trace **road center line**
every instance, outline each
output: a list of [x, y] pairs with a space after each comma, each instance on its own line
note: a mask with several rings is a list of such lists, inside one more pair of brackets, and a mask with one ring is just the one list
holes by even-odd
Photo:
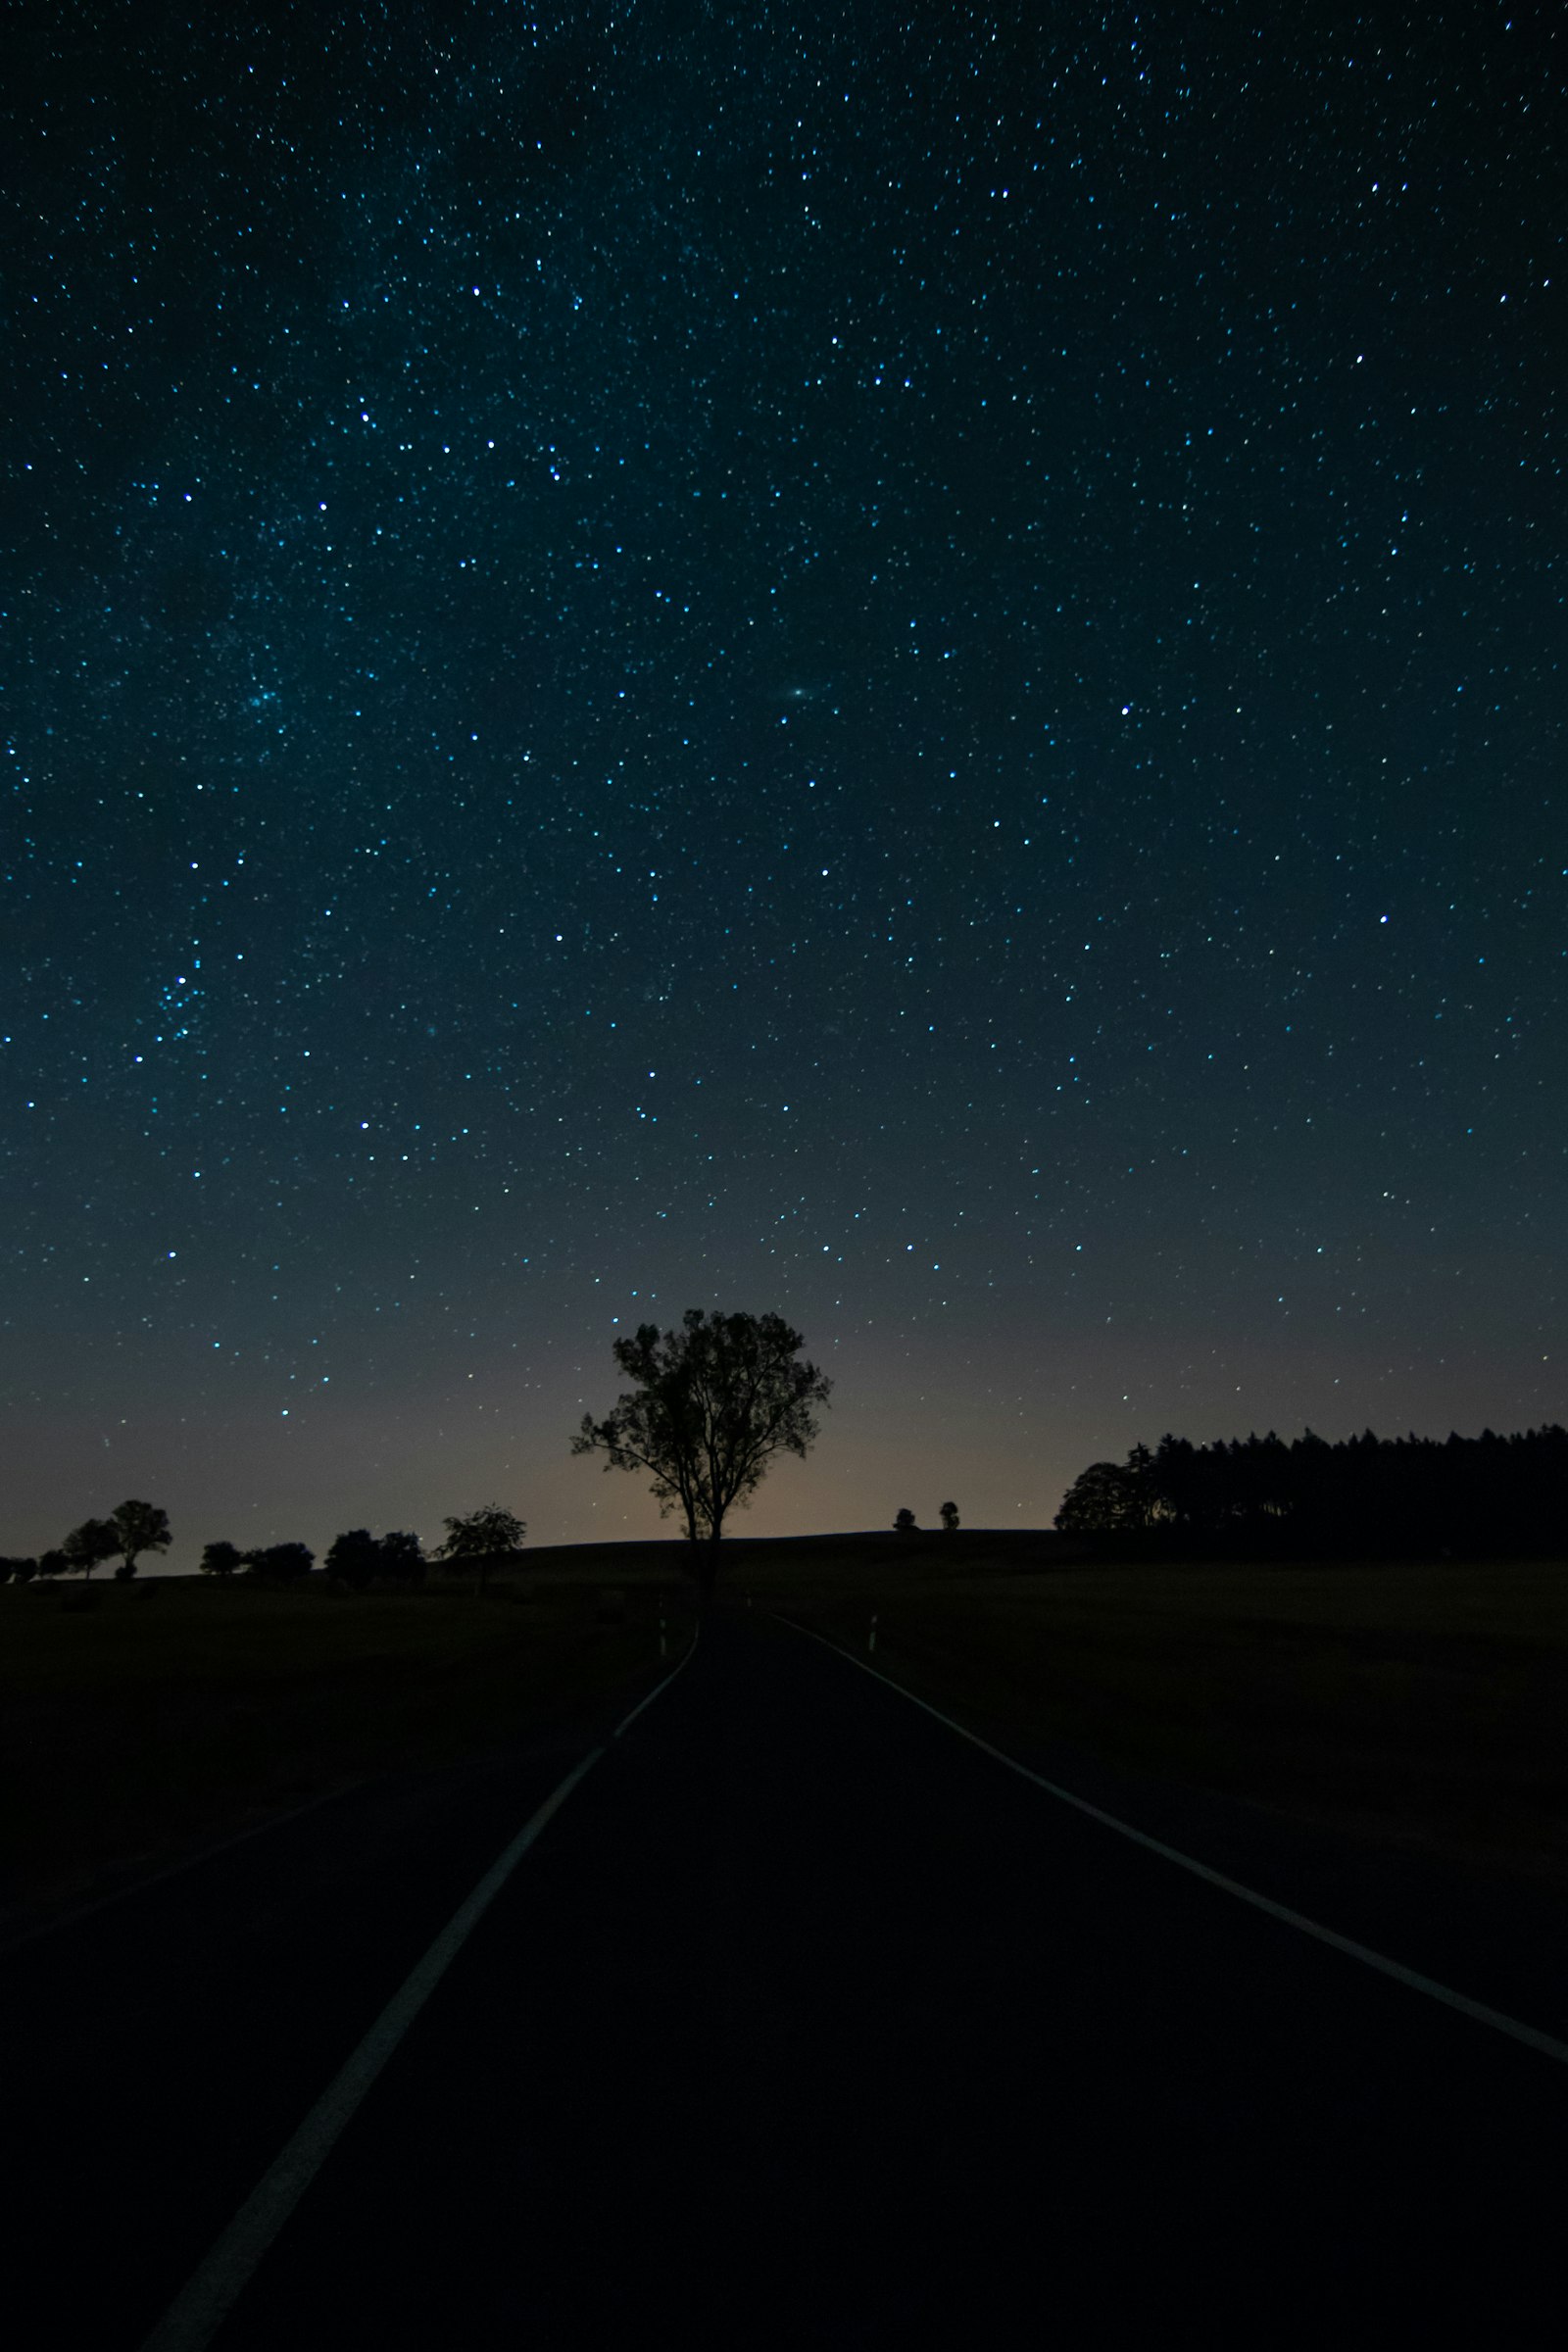
[[1045, 1778], [824, 1636], [771, 1611], [774, 1621], [816, 1642], [895, 1691], [1026, 1780], [1105, 1827], [1256, 1909], [1425, 1995], [1560, 2064], [1568, 2065], [1568, 2043], [1475, 2000], [1308, 1918], [1229, 1878]]
[[[204, 2352], [392, 2054], [485, 1910], [544, 1828], [608, 1749], [602, 1744], [592, 1749], [556, 1788], [492, 1866], [416, 1965], [143, 2343], [140, 2352]], [[616, 1740], [688, 1663], [698, 1641], [697, 1633], [679, 1663], [614, 1728]]]

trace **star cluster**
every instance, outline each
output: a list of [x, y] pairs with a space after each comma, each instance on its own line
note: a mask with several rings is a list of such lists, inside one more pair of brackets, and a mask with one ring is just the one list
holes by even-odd
[[1561, 27], [1544, 8], [979, 9], [399, 6], [352, 11], [44, 7], [16, 12], [10, 127], [5, 752], [5, 1342], [14, 1550], [135, 1491], [170, 1507], [177, 1547], [416, 1524], [497, 1494], [548, 1541], [655, 1529], [653, 1504], [566, 1457], [583, 1405], [609, 1402], [616, 1333], [702, 1302], [782, 1310], [839, 1385], [822, 1446], [763, 1490], [756, 1530], [873, 1523], [956, 1493], [969, 1524], [1043, 1524], [1084, 1461], [1161, 1433], [1516, 1426], [1561, 1415], [1564, 957]]

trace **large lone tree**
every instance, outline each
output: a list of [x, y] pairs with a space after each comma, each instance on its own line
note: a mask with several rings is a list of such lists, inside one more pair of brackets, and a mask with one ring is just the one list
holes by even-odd
[[647, 1472], [662, 1514], [680, 1508], [689, 1540], [705, 1547], [698, 1573], [703, 1599], [710, 1598], [716, 1570], [716, 1550], [728, 1511], [747, 1502], [778, 1450], [804, 1457], [820, 1429], [812, 1407], [826, 1403], [832, 1385], [811, 1362], [799, 1360], [804, 1339], [777, 1314], [714, 1313], [692, 1307], [677, 1331], [647, 1324], [613, 1346], [615, 1364], [634, 1383], [603, 1421], [585, 1413], [572, 1452], [607, 1454], [606, 1468]]

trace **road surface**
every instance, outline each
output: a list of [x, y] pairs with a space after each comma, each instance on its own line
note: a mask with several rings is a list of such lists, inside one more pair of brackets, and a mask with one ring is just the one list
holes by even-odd
[[[1192, 2333], [1250, 2342], [1476, 2331], [1510, 2345], [1560, 2340], [1568, 2069], [1268, 1917], [1057, 1802], [824, 1646], [757, 1616], [716, 1614], [690, 1663], [580, 1782], [493, 1900], [336, 2142], [214, 2339], [220, 2352], [686, 2344], [1091, 2344]], [[527, 1817], [608, 1726], [494, 1766], [361, 1792], [11, 1956], [2, 1971], [13, 2056], [5, 2186], [12, 2303], [45, 2296], [49, 2347], [139, 2345], [419, 1955]]]

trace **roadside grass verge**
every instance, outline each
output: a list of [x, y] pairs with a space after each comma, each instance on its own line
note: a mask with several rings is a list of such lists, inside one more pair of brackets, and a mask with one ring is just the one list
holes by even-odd
[[1001, 1746], [1061, 1740], [1109, 1762], [1243, 1796], [1305, 1819], [1568, 1889], [1568, 1566], [1551, 1563], [1127, 1566], [943, 1577], [923, 1562], [915, 1578], [813, 1579], [805, 1560], [793, 1580], [783, 1562], [746, 1580], [755, 1596], [865, 1656], [871, 1612], [878, 1616], [876, 1665]]
[[[466, 1583], [413, 1593], [300, 1592], [169, 1578], [80, 1592], [0, 1589], [0, 1938], [354, 1783], [399, 1769], [477, 1760], [633, 1690], [658, 1669], [660, 1590], [651, 1584], [610, 1591], [584, 1581], [498, 1583], [481, 1601]], [[685, 1644], [692, 1606], [672, 1581], [667, 1602], [670, 1658]]]

